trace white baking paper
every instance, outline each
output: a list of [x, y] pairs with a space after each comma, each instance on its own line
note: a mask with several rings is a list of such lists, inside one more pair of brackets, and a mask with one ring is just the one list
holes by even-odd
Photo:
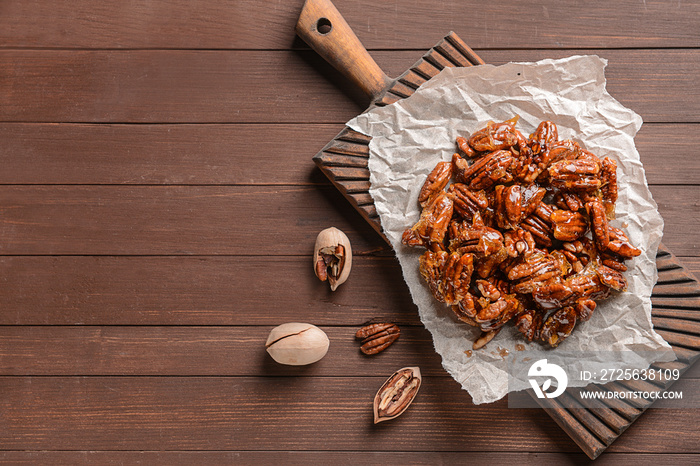
[[[385, 233], [394, 248], [422, 322], [432, 335], [436, 351], [441, 355], [444, 368], [469, 392], [475, 404], [494, 402], [509, 392], [507, 359], [523, 348], [544, 358], [556, 350], [572, 354], [600, 350], [610, 354], [620, 353], [619, 361], [610, 361], [610, 367], [630, 368], [629, 361], [636, 360], [636, 368], [646, 368], [651, 362], [674, 360], [675, 356], [666, 342], [652, 330], [650, 294], [656, 281], [655, 255], [662, 235], [663, 223], [647, 185], [644, 170], [633, 139], [642, 124], [641, 117], [623, 106], [606, 92], [604, 71], [607, 61], [595, 56], [574, 56], [565, 59], [464, 68], [447, 68], [426, 83], [410, 97], [385, 107], [374, 108], [350, 121], [348, 126], [372, 137], [369, 161], [371, 192]], [[611, 223], [625, 230], [633, 244], [643, 251], [642, 255], [627, 263], [628, 290], [600, 303], [590, 320], [579, 324], [572, 334], [557, 349], [548, 349], [537, 343], [528, 343], [510, 323], [482, 350], [470, 352], [478, 330], [458, 321], [448, 307], [433, 298], [418, 271], [418, 259], [424, 250], [407, 248], [399, 242], [403, 231], [417, 221], [420, 214], [417, 197], [424, 181], [438, 161], [451, 161], [457, 136], [467, 136], [484, 126], [488, 120], [503, 121], [516, 115], [521, 116], [516, 128], [529, 135], [543, 119], [557, 123], [560, 139], [573, 139], [600, 157], [611, 157], [618, 162], [619, 195], [616, 220]], [[566, 369], [570, 374], [585, 369], [575, 358]], [[638, 355], [635, 359], [622, 354], [631, 351]]]

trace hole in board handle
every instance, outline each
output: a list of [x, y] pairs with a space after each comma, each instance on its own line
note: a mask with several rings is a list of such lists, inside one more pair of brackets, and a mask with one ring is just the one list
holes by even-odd
[[325, 35], [329, 33], [332, 29], [332, 24], [329, 19], [323, 17], [318, 20], [316, 27], [317, 30], [320, 34]]

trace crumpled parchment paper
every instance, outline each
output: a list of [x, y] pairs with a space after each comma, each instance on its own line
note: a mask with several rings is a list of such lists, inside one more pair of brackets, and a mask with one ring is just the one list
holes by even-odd
[[[641, 117], [615, 100], [606, 92], [604, 71], [607, 61], [595, 56], [574, 56], [565, 59], [465, 68], [447, 68], [426, 83], [410, 97], [385, 107], [375, 108], [347, 122], [349, 127], [371, 136], [369, 166], [372, 195], [385, 233], [394, 248], [422, 322], [432, 335], [436, 351], [441, 355], [444, 368], [469, 392], [475, 404], [493, 402], [505, 396], [509, 390], [524, 389], [508, 384], [507, 359], [524, 346], [529, 353], [545, 357], [557, 350], [571, 354], [600, 350], [610, 354], [621, 354], [607, 366], [629, 368], [632, 359], [640, 370], [655, 362], [676, 359], [667, 343], [652, 329], [650, 295], [657, 278], [655, 257], [662, 234], [663, 222], [649, 189], [633, 138], [643, 123]], [[520, 115], [517, 127], [526, 136], [544, 119], [557, 123], [560, 139], [574, 139], [601, 158], [609, 156], [618, 162], [619, 197], [613, 226], [622, 227], [634, 245], [643, 251], [642, 255], [627, 263], [628, 290], [600, 303], [590, 320], [579, 324], [572, 334], [557, 349], [548, 349], [537, 343], [528, 343], [510, 323], [482, 350], [470, 352], [479, 330], [458, 321], [448, 307], [434, 299], [418, 271], [418, 260], [423, 250], [404, 247], [400, 241], [402, 232], [417, 221], [420, 214], [417, 197], [422, 184], [437, 162], [451, 160], [457, 135], [467, 136], [484, 126], [488, 120], [501, 121]], [[584, 362], [573, 358], [565, 369], [570, 375], [586, 368]], [[631, 350], [637, 358], [622, 356]]]

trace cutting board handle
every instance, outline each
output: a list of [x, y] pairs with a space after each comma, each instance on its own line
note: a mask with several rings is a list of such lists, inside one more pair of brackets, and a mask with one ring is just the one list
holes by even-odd
[[330, 0], [306, 0], [296, 26], [296, 33], [332, 66], [342, 73], [374, 100], [388, 88], [392, 81], [381, 69], [372, 58], [339, 12]]

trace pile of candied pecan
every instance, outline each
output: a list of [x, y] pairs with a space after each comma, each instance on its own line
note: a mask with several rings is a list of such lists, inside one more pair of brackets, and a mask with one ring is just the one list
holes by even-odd
[[455, 152], [451, 162], [440, 162], [429, 175], [418, 196], [422, 211], [419, 221], [402, 235], [404, 245], [428, 249], [420, 258], [420, 271], [435, 298], [449, 305], [460, 320], [480, 328], [482, 332], [473, 349], [483, 347], [511, 319], [529, 342], [537, 340], [555, 347], [572, 332], [577, 322], [589, 320], [597, 302], [610, 296], [611, 290], [624, 291], [627, 286], [624, 261], [640, 254], [622, 230], [608, 224], [614, 218], [617, 195], [617, 164], [608, 157], [601, 159], [571, 140], [559, 140], [556, 124], [544, 120], [527, 139], [515, 128], [517, 117], [501, 123], [490, 123], [467, 139], [458, 136], [456, 143], [461, 155]]

